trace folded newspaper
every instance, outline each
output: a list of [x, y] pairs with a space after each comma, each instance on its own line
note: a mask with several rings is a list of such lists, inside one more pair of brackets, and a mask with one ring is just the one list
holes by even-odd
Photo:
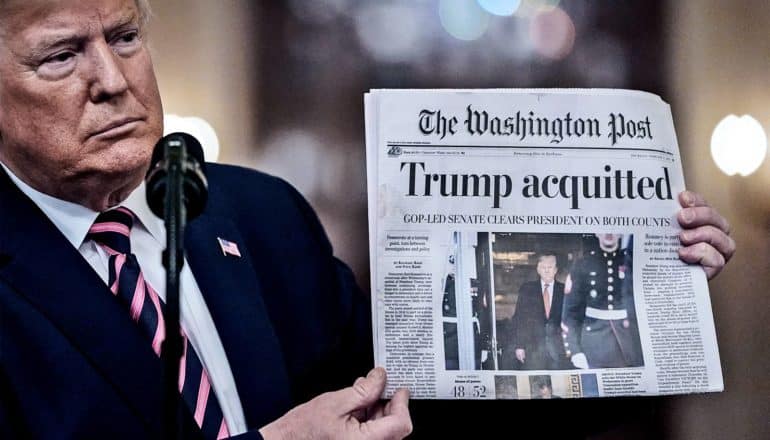
[[685, 188], [679, 152], [669, 105], [654, 94], [628, 90], [507, 89], [503, 90], [373, 90], [365, 95], [373, 327], [376, 364], [388, 368], [387, 398], [399, 387], [409, 388], [414, 399], [526, 399], [673, 394], [722, 391], [723, 382], [707, 283], [703, 270], [678, 259], [677, 195]]

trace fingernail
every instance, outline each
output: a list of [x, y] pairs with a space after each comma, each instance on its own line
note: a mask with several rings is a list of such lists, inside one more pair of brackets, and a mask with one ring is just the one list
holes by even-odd
[[680, 235], [682, 241], [688, 241], [690, 240], [692, 235], [691, 233], [687, 231], [683, 231]]
[[377, 367], [373, 369], [367, 374], [367, 378], [378, 378], [378, 379], [384, 376], [384, 371], [382, 367]]
[[690, 204], [691, 206], [693, 202], [691, 194], [687, 191], [685, 191], [682, 196], [682, 198], [685, 204], [689, 206]]
[[685, 208], [682, 212], [682, 218], [684, 222], [689, 223], [694, 219], [694, 213], [690, 210]]

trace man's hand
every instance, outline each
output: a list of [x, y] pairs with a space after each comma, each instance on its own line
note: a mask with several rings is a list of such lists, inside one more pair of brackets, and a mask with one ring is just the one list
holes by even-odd
[[305, 439], [400, 439], [408, 435], [413, 430], [408, 407], [409, 392], [405, 389], [399, 389], [388, 404], [378, 401], [386, 383], [386, 374], [383, 368], [379, 367], [370, 371], [366, 378], [358, 378], [352, 386], [341, 390], [325, 393], [293, 409], [280, 418], [260, 429], [260, 433], [265, 440], [282, 439], [300, 440]]
[[702, 265], [709, 280], [718, 274], [733, 255], [736, 248], [735, 241], [729, 236], [730, 226], [726, 219], [707, 203], [701, 195], [691, 191], [683, 191], [679, 196], [679, 201], [683, 209], [679, 211], [677, 218], [683, 230], [680, 234], [680, 240], [683, 246], [679, 251], [680, 258], [685, 262]]
[[515, 355], [518, 360], [524, 364], [526, 356], [525, 349], [519, 348], [517, 349], [515, 349]]

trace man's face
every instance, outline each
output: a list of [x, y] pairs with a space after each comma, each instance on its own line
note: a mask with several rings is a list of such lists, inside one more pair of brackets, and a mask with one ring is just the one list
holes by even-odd
[[599, 241], [600, 246], [602, 250], [610, 252], [617, 250], [621, 236], [620, 234], [596, 234]]
[[557, 272], [556, 257], [549, 255], [540, 258], [537, 265], [537, 272], [543, 282], [548, 283], [552, 283]]
[[45, 193], [97, 209], [119, 202], [140, 182], [149, 163], [153, 146], [162, 134], [162, 107], [151, 60], [139, 24], [139, 13], [133, 0], [5, 0], [0, 10], [0, 159], [25, 182]]

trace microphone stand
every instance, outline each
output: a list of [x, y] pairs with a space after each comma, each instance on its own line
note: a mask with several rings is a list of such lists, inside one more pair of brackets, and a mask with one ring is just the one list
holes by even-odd
[[166, 304], [163, 312], [165, 335], [161, 350], [163, 401], [163, 437], [168, 440], [180, 440], [182, 422], [181, 401], [178, 385], [180, 364], [183, 353], [183, 343], [180, 324], [180, 303], [179, 299], [180, 273], [184, 263], [184, 233], [187, 222], [201, 214], [205, 206], [207, 198], [207, 182], [203, 165], [203, 152], [199, 142], [192, 136], [186, 133], [177, 132], [168, 135], [161, 139], [154, 149], [151, 168], [146, 177], [147, 185], [147, 202], [153, 213], [164, 220], [166, 232], [166, 248], [163, 252], [162, 261], [166, 271]]
[[182, 339], [180, 334], [179, 275], [184, 263], [184, 231], [186, 224], [186, 210], [183, 198], [183, 165], [186, 154], [183, 143], [178, 140], [170, 140], [166, 146], [167, 178], [164, 219], [166, 231], [166, 248], [163, 253], [163, 264], [166, 270], [165, 338], [162, 344], [161, 357], [164, 374], [164, 423], [165, 439], [176, 440], [180, 439], [180, 421], [178, 380], [182, 351]]

